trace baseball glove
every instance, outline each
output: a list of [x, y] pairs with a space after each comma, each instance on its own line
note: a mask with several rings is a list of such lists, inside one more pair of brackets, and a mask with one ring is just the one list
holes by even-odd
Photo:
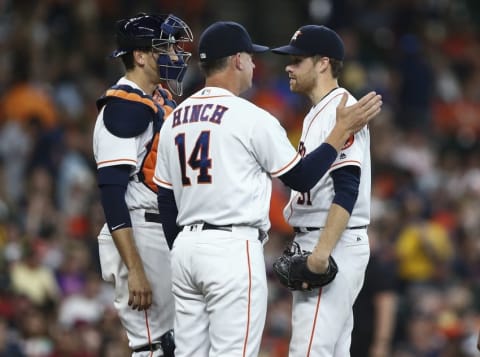
[[335, 277], [338, 271], [338, 267], [332, 256], [329, 256], [329, 264], [327, 270], [323, 273], [315, 273], [309, 270], [307, 266], [307, 259], [311, 252], [303, 250], [297, 242], [293, 241], [290, 245], [286, 247], [282, 255], [276, 259], [273, 265], [273, 270], [282, 284], [283, 285], [291, 290], [311, 291], [312, 289], [319, 288], [330, 283]]

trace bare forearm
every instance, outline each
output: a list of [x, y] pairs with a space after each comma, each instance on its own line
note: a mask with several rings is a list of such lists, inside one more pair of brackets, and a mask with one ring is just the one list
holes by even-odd
[[149, 308], [152, 303], [152, 290], [149, 282], [146, 276], [143, 263], [137, 249], [133, 236], [133, 231], [130, 227], [113, 231], [112, 234], [113, 239], [121, 257], [128, 270], [128, 287], [129, 297], [128, 304], [132, 309], [141, 311]]
[[315, 255], [318, 252], [324, 254], [328, 257], [335, 246], [346, 227], [350, 216], [349, 212], [342, 207], [336, 204], [332, 204], [326, 220], [325, 228], [321, 232], [320, 238], [318, 243], [314, 250]]
[[325, 264], [327, 264], [328, 258], [330, 255], [345, 229], [349, 220], [350, 216], [349, 212], [342, 207], [336, 204], [332, 204], [327, 217], [325, 228], [321, 230], [319, 240], [312, 253], [311, 259], [309, 267], [312, 271], [317, 272], [322, 271], [320, 267], [323, 266], [326, 268]]
[[128, 270], [134, 269], [143, 268], [142, 262], [137, 249], [133, 236], [133, 231], [130, 227], [116, 230], [112, 232], [112, 237], [122, 259]]

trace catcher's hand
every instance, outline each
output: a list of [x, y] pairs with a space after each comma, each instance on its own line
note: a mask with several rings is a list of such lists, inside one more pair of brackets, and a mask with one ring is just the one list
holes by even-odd
[[277, 258], [273, 265], [273, 270], [282, 284], [291, 290], [296, 290], [309, 291], [315, 288], [318, 288], [328, 284], [334, 279], [338, 271], [338, 267], [332, 256], [329, 256], [329, 264], [326, 271], [323, 273], [315, 273], [309, 270], [307, 266], [307, 259], [311, 252], [302, 250], [297, 242], [293, 241], [291, 245], [286, 248], [281, 256]]

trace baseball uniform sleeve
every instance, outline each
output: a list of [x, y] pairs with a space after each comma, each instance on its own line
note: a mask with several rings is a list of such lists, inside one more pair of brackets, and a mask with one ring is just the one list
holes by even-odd
[[137, 147], [135, 138], [121, 138], [114, 135], [107, 130], [103, 123], [103, 120], [99, 119], [97, 123], [97, 128], [95, 129], [94, 144], [95, 157], [98, 169], [104, 167], [119, 165], [125, 165], [136, 166], [137, 162]]
[[251, 138], [253, 150], [253, 154], [263, 169], [269, 173], [272, 177], [277, 177], [291, 170], [300, 160], [300, 156], [290, 142], [285, 131], [276, 118], [265, 112], [267, 114], [258, 119], [258, 124], [252, 128]]

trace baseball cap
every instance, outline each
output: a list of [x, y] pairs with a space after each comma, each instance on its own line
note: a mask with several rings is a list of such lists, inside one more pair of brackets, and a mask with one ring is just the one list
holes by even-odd
[[302, 56], [322, 55], [339, 60], [344, 60], [344, 45], [342, 40], [336, 32], [326, 26], [320, 25], [306, 25], [299, 28], [292, 37], [288, 45], [283, 46], [272, 49], [273, 53], [285, 55]]
[[200, 61], [204, 62], [229, 56], [239, 52], [256, 53], [264, 52], [269, 50], [269, 47], [255, 44], [254, 45], [246, 29], [241, 25], [235, 22], [227, 21], [221, 21], [214, 23], [205, 29], [201, 35], [199, 41], [199, 51]]

